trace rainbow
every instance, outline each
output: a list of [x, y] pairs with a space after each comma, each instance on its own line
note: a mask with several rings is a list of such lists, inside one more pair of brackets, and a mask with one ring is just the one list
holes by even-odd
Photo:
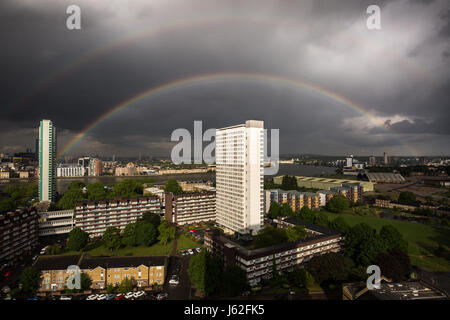
[[[336, 93], [313, 84], [277, 75], [262, 73], [238, 72], [226, 72], [224, 73], [218, 73], [197, 75], [175, 80], [155, 87], [150, 88], [126, 100], [115, 106], [88, 125], [69, 142], [58, 155], [58, 159], [60, 158], [70, 150], [81, 140], [100, 124], [113, 116], [122, 110], [132, 106], [145, 99], [170, 92], [171, 91], [195, 85], [208, 83], [219, 80], [232, 80], [256, 82], [261, 82], [274, 81], [278, 83], [308, 90], [329, 98], [339, 103], [352, 109], [366, 118], [376, 126], [381, 128], [395, 136], [395, 134], [391, 132], [369, 111], [365, 108]], [[417, 150], [412, 146], [397, 138], [399, 142], [409, 150], [413, 155], [418, 156]]]
[[[192, 28], [207, 28], [215, 25], [226, 24], [244, 23], [249, 25], [254, 24], [272, 26], [277, 26], [276, 21], [250, 16], [243, 16], [217, 16], [212, 18], [208, 18], [191, 20], [183, 20], [149, 29], [142, 30], [122, 37], [112, 42], [93, 49], [66, 64], [61, 68], [41, 79], [31, 91], [20, 99], [11, 110], [17, 110], [17, 108], [33, 99], [33, 97], [48, 89], [60, 80], [70, 75], [78, 69], [107, 54], [115, 50], [132, 44], [148, 37], [153, 37], [164, 34]], [[422, 70], [421, 66], [403, 59], [396, 59], [396, 62], [404, 65], [406, 69], [432, 82], [432, 79]], [[296, 21], [289, 21], [290, 25], [301, 28], [301, 25]], [[383, 53], [385, 58], [388, 56], [394, 57], [393, 51]]]

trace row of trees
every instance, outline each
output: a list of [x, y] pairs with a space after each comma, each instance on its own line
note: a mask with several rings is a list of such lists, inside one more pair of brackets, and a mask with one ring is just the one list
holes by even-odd
[[[108, 227], [103, 234], [101, 241], [106, 248], [112, 251], [124, 246], [132, 247], [137, 246], [151, 246], [159, 240], [164, 245], [175, 238], [176, 228], [166, 221], [161, 222], [159, 215], [151, 212], [145, 212], [142, 217], [135, 222], [127, 224], [122, 234], [118, 228], [114, 227]], [[79, 251], [85, 248], [89, 242], [89, 234], [79, 228], [74, 228], [69, 234], [67, 249], [75, 251]]]
[[0, 212], [13, 211], [19, 207], [23, 207], [27, 206], [30, 202], [32, 198], [37, 198], [38, 194], [38, 188], [37, 184], [29, 184], [31, 185], [23, 186], [9, 185], [4, 188], [1, 193], [3, 194], [4, 199], [0, 199]]
[[[118, 184], [107, 186], [99, 182], [92, 183], [86, 186], [82, 181], [75, 181], [71, 183], [68, 190], [59, 200], [56, 205], [57, 209], [73, 209], [78, 201], [88, 200], [89, 201], [93, 201], [103, 199], [121, 198], [138, 197], [143, 195], [143, 184], [148, 180], [144, 179], [124, 179]], [[152, 179], [147, 181], [153, 181]]]
[[253, 244], [255, 248], [260, 248], [282, 243], [295, 241], [299, 239], [303, 239], [308, 233], [302, 225], [298, 225], [296, 226], [282, 229], [268, 226], [263, 229], [255, 236], [253, 240]]
[[188, 272], [191, 283], [193, 283], [197, 289], [201, 290], [206, 296], [219, 293], [229, 296], [235, 296], [245, 291], [248, 287], [246, 275], [245, 271], [235, 265], [224, 267], [224, 265], [220, 258], [204, 250], [192, 257], [188, 268]]

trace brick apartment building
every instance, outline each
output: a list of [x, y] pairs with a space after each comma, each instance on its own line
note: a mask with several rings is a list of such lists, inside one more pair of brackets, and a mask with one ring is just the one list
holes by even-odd
[[192, 192], [180, 194], [165, 193], [165, 216], [167, 221], [181, 225], [210, 221], [215, 221], [216, 215], [216, 191], [202, 191], [200, 192]]
[[116, 227], [123, 230], [127, 224], [134, 222], [143, 215], [144, 212], [152, 212], [159, 215], [161, 214], [161, 200], [156, 196], [149, 196], [137, 198], [90, 201], [81, 201], [76, 204], [74, 216], [74, 226], [79, 227], [83, 230], [89, 233], [91, 237], [101, 236], [107, 227]]
[[206, 250], [215, 254], [221, 257], [226, 265], [230, 265], [235, 264], [246, 271], [249, 284], [253, 286], [257, 284], [263, 279], [270, 279], [273, 275], [273, 262], [275, 258], [276, 269], [280, 272], [283, 271], [292, 271], [293, 268], [306, 262], [316, 255], [323, 254], [329, 252], [337, 252], [341, 250], [341, 244], [343, 239], [342, 234], [336, 231], [293, 219], [289, 218], [278, 221], [278, 227], [283, 228], [300, 224], [304, 226], [308, 233], [306, 238], [295, 241], [252, 250], [248, 249], [234, 241], [223, 235], [217, 230], [209, 230], [205, 232], [204, 241]]
[[38, 245], [38, 216], [37, 211], [33, 210], [16, 210], [18, 211], [0, 214], [0, 261], [2, 265], [6, 263], [14, 263], [23, 255], [31, 252]]
[[78, 266], [81, 272], [85, 273], [92, 279], [91, 289], [104, 290], [109, 285], [117, 286], [126, 278], [135, 280], [138, 288], [144, 289], [150, 287], [154, 284], [163, 285], [167, 274], [168, 258], [163, 256], [129, 257], [91, 257], [87, 255], [73, 255], [71, 256], [44, 256], [39, 258], [34, 265], [41, 273], [41, 282], [39, 288], [39, 292], [57, 292], [63, 290], [68, 278], [72, 273], [66, 271], [69, 266]]

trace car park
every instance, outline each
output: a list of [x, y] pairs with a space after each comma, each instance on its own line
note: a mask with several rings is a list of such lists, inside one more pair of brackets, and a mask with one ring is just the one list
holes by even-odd
[[98, 295], [96, 294], [91, 294], [93, 295], [89, 295], [86, 299], [87, 300], [97, 300]]
[[70, 296], [62, 296], [61, 295], [60, 300], [72, 300], [72, 297]]
[[164, 300], [168, 298], [168, 294], [166, 293], [159, 293], [156, 297], [157, 300]]
[[134, 298], [134, 292], [128, 292], [125, 296], [126, 299], [129, 299]]
[[176, 285], [180, 284], [179, 283], [179, 276], [177, 275], [173, 275], [169, 281], [169, 284]]

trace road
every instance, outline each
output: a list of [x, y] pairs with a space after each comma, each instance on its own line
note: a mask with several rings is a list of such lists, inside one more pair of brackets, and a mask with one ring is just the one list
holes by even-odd
[[[168, 300], [186, 300], [190, 298], [190, 287], [191, 287], [187, 270], [189, 266], [190, 256], [171, 256], [168, 268], [168, 272], [165, 285], [164, 286], [164, 292], [168, 292]], [[168, 283], [172, 275], [176, 273], [174, 271], [177, 264], [180, 265], [180, 271], [179, 275], [180, 281], [178, 285], [172, 285]]]

